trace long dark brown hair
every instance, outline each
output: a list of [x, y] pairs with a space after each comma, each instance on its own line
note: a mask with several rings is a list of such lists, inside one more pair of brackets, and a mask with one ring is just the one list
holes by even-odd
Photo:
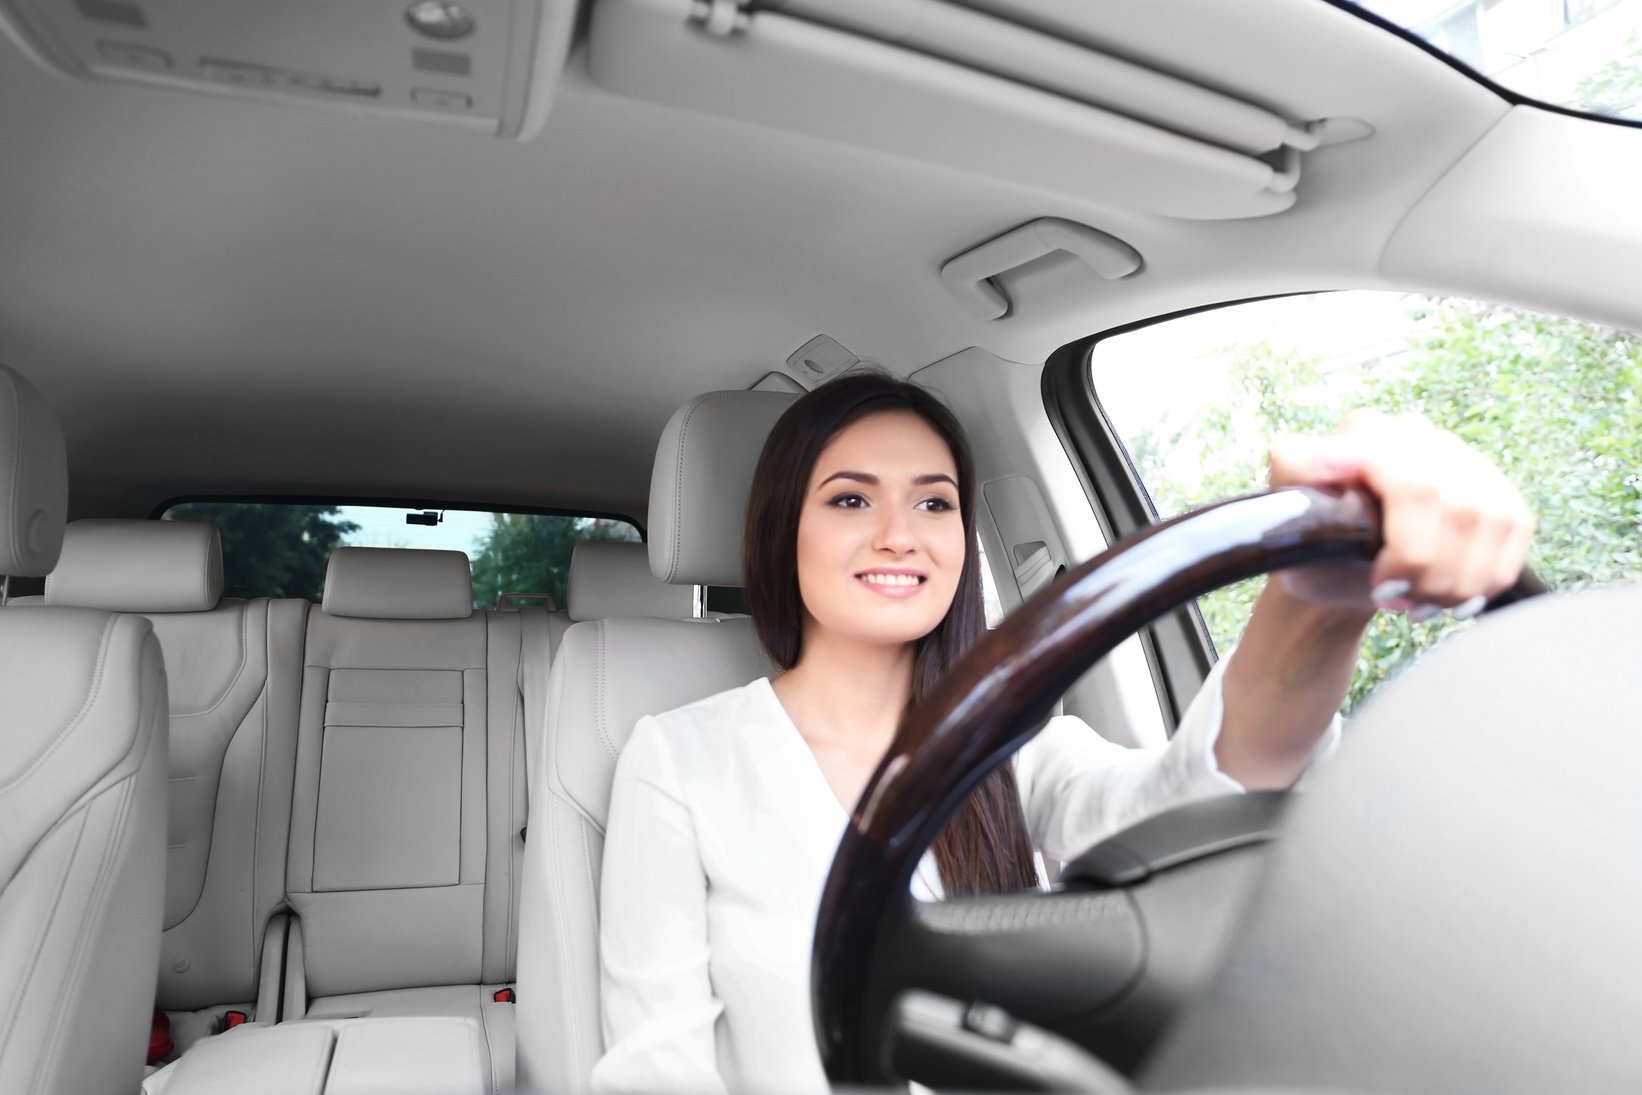
[[[944, 439], [957, 466], [959, 503], [967, 549], [953, 601], [943, 620], [916, 643], [911, 701], [914, 706], [931, 694], [945, 672], [985, 631], [983, 598], [975, 538], [975, 475], [973, 458], [959, 422], [948, 408], [928, 390], [878, 371], [860, 371], [836, 378], [798, 399], [775, 424], [760, 456], [751, 487], [743, 546], [743, 567], [747, 599], [757, 637], [770, 661], [782, 670], [793, 668], [801, 656], [804, 609], [797, 576], [797, 528], [810, 476], [824, 448], [841, 430], [869, 414], [903, 410], [918, 415]], [[944, 889], [950, 895], [1021, 890], [1037, 886], [1033, 854], [1012, 765], [1005, 764], [982, 782], [950, 819], [933, 846]]]

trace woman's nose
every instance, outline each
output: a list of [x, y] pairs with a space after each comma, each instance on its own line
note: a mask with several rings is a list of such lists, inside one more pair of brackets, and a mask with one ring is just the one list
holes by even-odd
[[912, 550], [918, 545], [906, 514], [896, 507], [884, 507], [879, 510], [880, 516], [876, 547], [899, 554], [904, 554]]

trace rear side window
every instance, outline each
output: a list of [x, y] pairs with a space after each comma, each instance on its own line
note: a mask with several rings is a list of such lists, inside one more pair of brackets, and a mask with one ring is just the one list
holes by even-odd
[[320, 601], [329, 553], [338, 546], [446, 549], [464, 551], [472, 562], [475, 608], [493, 608], [503, 594], [545, 594], [562, 608], [570, 556], [575, 544], [583, 540], [641, 541], [639, 530], [629, 522], [605, 517], [548, 515], [471, 510], [429, 510], [383, 506], [201, 501], [174, 504], [161, 515], [164, 520], [208, 520], [218, 525], [223, 541], [226, 597], [295, 597]]
[[[1160, 518], [1264, 487], [1266, 458], [1272, 441], [1281, 434], [1328, 432], [1353, 408], [1418, 412], [1492, 457], [1520, 489], [1539, 520], [1529, 563], [1553, 588], [1564, 589], [1642, 577], [1642, 338], [1615, 329], [1493, 304], [1379, 292], [1338, 292], [1251, 302], [1169, 319], [1096, 342], [1089, 359], [1092, 386]], [[1456, 625], [1446, 615], [1422, 626], [1383, 612], [1372, 623], [1346, 707], [1353, 706], [1405, 661]], [[1229, 587], [1198, 601], [1212, 638], [1222, 652], [1237, 641], [1252, 609], [1259, 581]]]

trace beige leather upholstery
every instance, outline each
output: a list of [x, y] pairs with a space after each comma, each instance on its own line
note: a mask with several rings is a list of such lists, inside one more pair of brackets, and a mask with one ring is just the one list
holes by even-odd
[[651, 572], [646, 544], [609, 541], [584, 541], [574, 546], [567, 579], [567, 606], [569, 619], [577, 622], [604, 618], [641, 616], [680, 619], [693, 616], [695, 607], [696, 587], [692, 585], [671, 585], [656, 579]]
[[[68, 526], [62, 558], [47, 580], [45, 603], [146, 613], [168, 665], [170, 730], [168, 825], [164, 925], [157, 1001], [167, 1011], [198, 1010], [220, 1005], [248, 1006], [256, 997], [264, 926], [284, 900], [284, 873], [307, 601], [219, 600], [223, 582], [220, 536], [208, 523], [135, 520], [81, 520]], [[185, 1049], [187, 1023], [173, 1025]]]
[[[517, 933], [517, 888], [525, 824], [524, 733], [521, 658], [548, 660], [548, 650], [526, 647], [528, 635], [546, 638], [549, 628], [526, 626], [535, 610], [471, 613], [470, 573], [461, 553], [345, 548], [333, 553], [324, 610], [311, 613], [307, 626], [286, 893], [300, 920], [299, 970], [287, 973], [287, 1007], [296, 1018], [442, 1015], [473, 1018], [497, 1052], [497, 1081], [512, 1081], [512, 1006], [491, 1004], [491, 991], [513, 979]], [[434, 613], [435, 619], [406, 619], [399, 605]]]
[[468, 618], [473, 611], [470, 563], [466, 555], [459, 551], [350, 547], [333, 550], [329, 563], [323, 596], [323, 610], [328, 616], [373, 619], [435, 620]]
[[221, 541], [216, 526], [205, 522], [184, 522], [89, 519], [72, 522], [66, 531], [60, 560], [45, 582], [45, 604], [100, 608], [108, 611], [170, 613], [207, 611], [216, 607], [222, 595], [223, 573]]
[[[548, 685], [546, 745], [531, 771], [533, 813], [523, 881], [519, 951], [518, 1060], [521, 1083], [540, 1091], [581, 1091], [603, 1047], [598, 988], [598, 898], [605, 821], [615, 763], [636, 721], [768, 674], [748, 618], [680, 620], [629, 618], [576, 623], [564, 634]], [[728, 392], [699, 397], [676, 413], [662, 436], [652, 483], [650, 561], [654, 573], [679, 584], [739, 585], [740, 537], [752, 472], [767, 432], [794, 397], [783, 393]]]
[[483, 1081], [490, 1068], [490, 1052], [479, 1024], [471, 1019], [443, 1017], [282, 1024], [276, 1027], [246, 1026], [207, 1041], [143, 1083], [143, 1095], [427, 1095], [486, 1095], [494, 1089]]
[[667, 583], [741, 587], [740, 540], [752, 472], [770, 428], [796, 397], [788, 393], [764, 391], [711, 392], [693, 399], [672, 416], [661, 437], [653, 469], [648, 520], [650, 562], [655, 577]]
[[[166, 689], [160, 649], [146, 620], [91, 610], [11, 606], [0, 612], [0, 1092], [129, 1092], [141, 1079], [154, 988], [164, 879]], [[60, 432], [40, 397], [24, 379], [0, 365], [0, 567], [36, 575], [51, 569], [61, 542], [67, 478]]]

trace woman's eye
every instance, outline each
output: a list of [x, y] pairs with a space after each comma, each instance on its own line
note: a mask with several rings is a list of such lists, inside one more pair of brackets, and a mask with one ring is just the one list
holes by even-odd
[[857, 493], [851, 492], [836, 496], [828, 504], [832, 506], [842, 508], [864, 508], [867, 504], [866, 498]]
[[957, 509], [950, 501], [942, 497], [936, 496], [924, 500], [918, 504], [917, 508], [923, 509], [929, 512], [950, 512]]

